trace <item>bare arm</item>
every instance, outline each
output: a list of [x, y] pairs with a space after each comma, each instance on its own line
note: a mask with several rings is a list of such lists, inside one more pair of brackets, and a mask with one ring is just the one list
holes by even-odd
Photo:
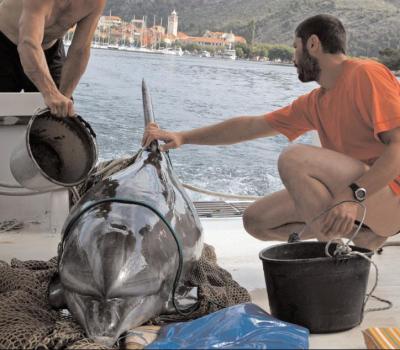
[[[367, 172], [355, 181], [357, 185], [367, 190], [367, 198], [371, 196], [386, 186], [400, 174], [400, 127], [380, 134], [381, 140], [388, 146]], [[346, 203], [331, 210], [323, 221], [323, 233], [327, 234], [330, 232], [339, 236], [348, 234], [353, 228], [355, 218], [356, 219], [358, 206], [351, 203]], [[333, 204], [338, 203], [344, 200], [353, 200], [353, 192], [347, 185], [333, 200]]]
[[72, 42], [67, 54], [67, 58], [63, 66], [60, 84], [60, 91], [66, 96], [70, 98], [80, 79], [86, 69], [90, 55], [90, 45], [100, 16], [103, 11], [106, 1], [102, 0], [96, 10], [78, 22]]
[[375, 162], [368, 172], [367, 172], [355, 182], [359, 185], [358, 186], [366, 188], [367, 192], [367, 196], [370, 196], [384, 187], [391, 181], [397, 177], [400, 173], [400, 127], [392, 130], [385, 132], [380, 135], [382, 141], [387, 145], [385, 150], [379, 158]]
[[23, 0], [23, 7], [19, 23], [18, 51], [24, 71], [28, 77], [42, 94], [46, 105], [48, 106], [53, 114], [62, 117], [69, 115], [74, 115], [74, 111], [72, 101], [61, 94], [53, 80], [50, 73], [42, 46], [46, 17], [50, 14], [52, 2], [48, 0]]
[[263, 115], [261, 116], [242, 116], [226, 120], [220, 123], [205, 127], [183, 132], [181, 133], [185, 144], [221, 145], [233, 144], [254, 139], [261, 137], [272, 136], [278, 134], [269, 124]]
[[23, 7], [19, 23], [19, 27], [18, 50], [22, 65], [25, 73], [38, 89], [45, 96], [58, 94], [58, 90], [50, 74], [42, 46], [44, 35], [45, 19], [51, 9], [51, 5], [49, 1], [31, 0], [23, 0]]
[[254, 139], [261, 137], [271, 136], [279, 134], [268, 123], [263, 115], [260, 116], [243, 116], [229, 119], [220, 123], [188, 131], [178, 132], [171, 132], [159, 129], [157, 125], [151, 123], [146, 130], [142, 142], [145, 147], [149, 145], [154, 140], [162, 140], [168, 143], [161, 148], [167, 150], [172, 148], [176, 148], [184, 144], [215, 145], [226, 145]]

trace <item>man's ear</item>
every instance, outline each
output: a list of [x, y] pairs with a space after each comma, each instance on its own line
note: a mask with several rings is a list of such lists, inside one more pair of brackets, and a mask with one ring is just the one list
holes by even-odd
[[313, 34], [312, 34], [307, 41], [307, 48], [309, 53], [314, 56], [321, 50], [321, 43], [317, 35]]

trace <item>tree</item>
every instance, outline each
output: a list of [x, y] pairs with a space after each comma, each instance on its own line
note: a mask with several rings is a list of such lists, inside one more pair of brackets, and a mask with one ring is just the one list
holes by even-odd
[[[239, 57], [243, 58], [247, 58], [249, 57], [250, 49], [248, 45], [239, 43], [235, 46], [236, 51], [236, 55]], [[238, 49], [240, 53], [241, 50], [243, 54], [244, 55], [240, 56], [238, 55]]]
[[239, 58], [243, 58], [245, 57], [244, 50], [243, 51], [242, 47], [236, 47], [236, 56]]
[[254, 56], [258, 56], [259, 58], [263, 58], [268, 57], [269, 51], [271, 47], [271, 45], [265, 44], [257, 44], [253, 49], [253, 54]]
[[293, 58], [293, 49], [288, 46], [282, 45], [279, 45], [271, 47], [268, 53], [268, 58], [273, 61], [278, 60], [285, 62], [291, 62]]
[[394, 70], [400, 70], [400, 49], [396, 49], [386, 48], [380, 51], [379, 52], [379, 61], [387, 66], [389, 69]]

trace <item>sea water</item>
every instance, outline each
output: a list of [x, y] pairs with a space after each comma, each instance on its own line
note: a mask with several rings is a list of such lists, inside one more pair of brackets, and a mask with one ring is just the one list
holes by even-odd
[[[234, 116], [249, 115], [261, 115], [291, 103], [297, 97], [317, 87], [315, 83], [302, 84], [298, 79], [294, 66], [273, 65], [268, 63], [187, 56], [178, 57], [166, 55], [157, 55], [96, 49], [92, 51], [89, 65], [74, 95], [77, 112], [90, 122], [96, 133], [99, 146], [100, 159], [106, 160], [136, 153], [140, 146], [144, 125], [141, 91], [141, 80], [145, 79], [151, 94], [156, 121], [163, 128], [170, 130], [186, 130], [219, 122]], [[246, 195], [264, 195], [283, 188], [277, 169], [277, 160], [280, 153], [290, 142], [283, 136], [270, 137], [228, 146], [208, 146], [186, 145], [179, 149], [170, 151], [170, 156], [175, 170], [182, 182], [214, 191]], [[215, 197], [189, 192], [193, 200], [219, 200]], [[298, 142], [311, 143], [313, 139], [309, 133], [299, 138]]]

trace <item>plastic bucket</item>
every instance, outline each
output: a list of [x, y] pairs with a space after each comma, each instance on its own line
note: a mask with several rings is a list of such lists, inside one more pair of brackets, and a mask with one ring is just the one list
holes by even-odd
[[[370, 267], [370, 262], [359, 256], [343, 256], [335, 258], [330, 258], [325, 255], [326, 242], [300, 242], [296, 243], [284, 244], [272, 246], [261, 251], [259, 256], [262, 261], [270, 308], [272, 315], [280, 320], [304, 326], [309, 329], [311, 333], [326, 333], [342, 331], [353, 328], [361, 323], [363, 315], [363, 309]], [[364, 252], [369, 258], [374, 254], [369, 250], [352, 246], [353, 251]], [[333, 243], [328, 251], [333, 254], [337, 244]]]
[[83, 120], [80, 116], [64, 118], [57, 118], [46, 110], [33, 116], [28, 124], [24, 139], [13, 151], [10, 160], [10, 169], [15, 179], [25, 188], [40, 191], [52, 190], [57, 188], [74, 186], [84, 181], [95, 166], [97, 161], [97, 153], [96, 136], [88, 123]]

